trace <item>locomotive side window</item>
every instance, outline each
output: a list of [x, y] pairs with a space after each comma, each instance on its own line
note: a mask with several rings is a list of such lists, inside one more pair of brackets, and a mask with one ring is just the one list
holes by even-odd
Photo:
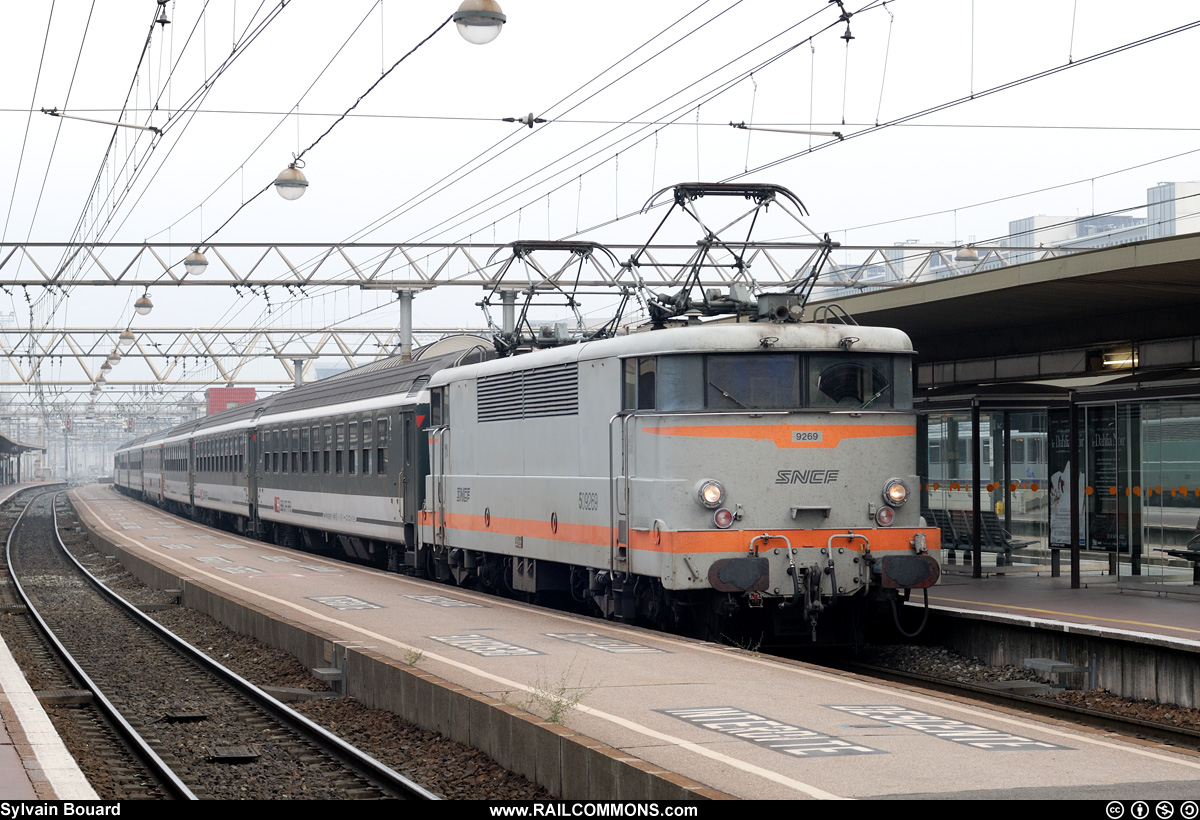
[[448, 414], [445, 399], [445, 387], [439, 387], [431, 391], [430, 408], [430, 424], [433, 426], [439, 426], [448, 423]]
[[637, 360], [637, 409], [656, 409], [656, 381], [657, 359], [653, 357], [648, 357]]
[[704, 406], [704, 356], [697, 354], [661, 357], [657, 379], [657, 393], [658, 409], [665, 411], [673, 411], [698, 409]]

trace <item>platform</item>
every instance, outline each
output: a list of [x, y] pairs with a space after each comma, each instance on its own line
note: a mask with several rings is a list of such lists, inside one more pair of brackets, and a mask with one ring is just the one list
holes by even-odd
[[1160, 577], [1147, 574], [1141, 579], [1109, 575], [1104, 561], [1092, 560], [1085, 564], [1079, 589], [1071, 589], [1069, 576], [1052, 577], [1047, 566], [1017, 564], [1007, 567], [982, 566], [983, 578], [972, 579], [970, 565], [944, 568], [941, 582], [929, 594], [930, 605], [943, 611], [987, 613], [1045, 624], [1073, 625], [1136, 638], [1153, 637], [1172, 641], [1200, 653], [1200, 589], [1190, 583], [1191, 569], [1174, 569], [1157, 583], [1152, 582]]
[[[1091, 799], [1195, 797], [1200, 758], [1133, 743], [1004, 710], [988, 708], [757, 654], [752, 648], [731, 648], [531, 607], [469, 591], [332, 561], [201, 527], [121, 496], [108, 487], [90, 486], [72, 491], [81, 520], [142, 574], [182, 586], [186, 600], [232, 599], [224, 620], [301, 646], [304, 639], [280, 637], [301, 630], [330, 651], [323, 660], [350, 670], [349, 690], [358, 698], [388, 699], [380, 687], [395, 686], [394, 702], [452, 735], [464, 733], [506, 766], [535, 757], [529, 773], [562, 796], [630, 799], [668, 794], [642, 782], [671, 783], [704, 795], [745, 798], [1070, 797]], [[985, 604], [990, 587], [948, 582], [938, 606], [976, 597]], [[598, 763], [587, 764], [585, 751], [624, 762], [638, 777], [602, 779]], [[577, 707], [563, 709], [564, 727], [547, 723], [547, 697], [583, 695]], [[543, 717], [513, 717], [522, 705]], [[1031, 608], [1053, 608], [1033, 600]]]

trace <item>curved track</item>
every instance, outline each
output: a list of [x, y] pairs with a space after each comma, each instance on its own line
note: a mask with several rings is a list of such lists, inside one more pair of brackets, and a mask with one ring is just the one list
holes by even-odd
[[185, 800], [198, 797], [251, 799], [322, 798], [330, 799], [383, 798], [431, 799], [435, 796], [320, 728], [182, 641], [104, 589], [62, 547], [52, 513], [53, 493], [43, 493], [30, 502], [8, 537], [8, 562], [21, 595], [59, 651], [75, 668], [76, 679], [113, 713], [112, 721], [153, 767], [171, 771], [162, 775], [165, 793]]

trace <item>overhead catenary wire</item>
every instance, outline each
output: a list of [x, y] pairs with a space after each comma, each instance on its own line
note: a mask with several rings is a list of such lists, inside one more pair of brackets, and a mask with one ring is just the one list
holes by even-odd
[[[792, 52], [806, 41], [802, 41], [795, 45], [788, 47], [718, 85], [716, 89], [703, 92], [681, 103], [653, 123], [659, 126], [676, 122], [700, 105], [725, 93], [745, 79], [751, 71], [758, 71]], [[513, 200], [552, 179], [565, 173], [623, 143], [623, 150], [627, 150], [652, 136], [648, 126], [643, 126], [632, 134], [616, 138], [611, 142], [552, 174], [547, 180], [529, 185], [480, 210], [473, 218], [477, 218], [488, 211]], [[441, 228], [434, 236], [460, 228], [466, 223], [465, 219], [443, 228], [446, 223], [467, 213], [471, 208], [479, 206], [523, 183], [615, 132], [616, 127], [578, 147], [559, 159], [548, 163], [510, 184], [501, 192], [479, 199], [476, 204], [462, 210], [420, 233], [418, 237], [430, 234], [436, 229]], [[820, 9], [743, 53], [732, 58], [703, 76], [646, 108], [634, 116], [639, 117], [669, 101], [734, 64], [748, 55], [787, 34], [820, 14], [825, 9]], [[608, 160], [606, 155], [585, 171], [593, 171]], [[547, 192], [554, 192], [568, 183], [565, 182]], [[514, 212], [510, 211], [499, 219], [510, 218]], [[834, 23], [824, 27], [822, 31], [831, 29]], [[871, 2], [866, 8], [877, 5]], [[634, 139], [641, 132], [641, 138]]]
[[[711, 0], [705, 0], [700, 5], [669, 25], [589, 80], [547, 108], [544, 116], [554, 120], [576, 109], [581, 105], [594, 99], [620, 81], [678, 45], [740, 5], [743, 0], [736, 1], [594, 91], [589, 91], [587, 97], [572, 105], [560, 114], [550, 114], [559, 106], [564, 104], [573, 97], [586, 91], [594, 83], [706, 5]], [[406, 213], [496, 160], [506, 152], [534, 136], [537, 132], [532, 131], [524, 134], [511, 145], [486, 159], [478, 165], [472, 165], [509, 140], [507, 136], [475, 156], [390, 211], [348, 237], [346, 241], [355, 241], [390, 223], [396, 218]]]
[[[869, 134], [909, 121], [958, 106], [967, 102], [989, 96], [1049, 77], [1059, 73], [1103, 59], [1200, 27], [1200, 21], [1194, 21], [1102, 51], [1076, 61], [1060, 65], [996, 85], [966, 97], [960, 97], [901, 116], [881, 124], [846, 134], [846, 141]], [[804, 151], [793, 153], [756, 167], [749, 172], [735, 175], [724, 181], [730, 181], [783, 164], [836, 143], [822, 143]]]
[[5, 241], [18, 187], [33, 114], [37, 95], [41, 80], [50, 32], [54, 16], [55, 2], [52, 1], [48, 17], [32, 94], [31, 103], [23, 135], [21, 148], [18, 158], [17, 166], [10, 196], [10, 201], [6, 215], [3, 234], [0, 234], [0, 241]]
[[[1200, 27], [1200, 21], [1194, 21], [1105, 50], [1069, 64], [1054, 67], [988, 88], [970, 97], [961, 97], [907, 114], [876, 126], [870, 126], [845, 135], [845, 140], [874, 133], [886, 128], [910, 122], [915, 119], [958, 106], [976, 99], [1036, 81], [1040, 79], [1157, 41], [1167, 37]], [[758, 166], [750, 171], [728, 176], [720, 182], [730, 182], [801, 157], [830, 146], [840, 144], [842, 140], [832, 140]], [[631, 212], [618, 219], [610, 220], [590, 226], [579, 232], [576, 236], [611, 225], [623, 219], [634, 216], [639, 212]], [[1188, 151], [1175, 156], [1183, 156], [1194, 152]], [[939, 213], [948, 213], [955, 209], [947, 209]]]
[[[421, 205], [424, 199], [413, 204], [418, 198], [431, 196], [450, 187], [496, 159], [508, 150], [532, 137], [536, 132], [531, 131], [518, 137], [512, 145], [495, 153], [504, 144], [513, 140], [513, 135], [509, 134], [488, 148], [483, 150], [382, 217], [378, 218], [344, 240], [348, 242], [357, 240], [388, 223], [405, 211], [400, 210]], [[621, 80], [681, 43], [689, 37], [711, 24], [744, 1], [736, 0], [728, 6], [640, 62], [609, 81], [600, 89], [589, 91], [588, 95], [568, 108], [564, 113], [568, 113], [614, 85]], [[700, 4], [667, 26], [586, 82], [567, 94], [548, 108], [547, 113], [568, 102], [571, 98], [584, 93], [595, 83], [708, 4], [711, 0], [704, 0]]]

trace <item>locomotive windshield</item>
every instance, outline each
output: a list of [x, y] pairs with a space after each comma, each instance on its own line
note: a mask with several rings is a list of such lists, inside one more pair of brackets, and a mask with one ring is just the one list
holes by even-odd
[[814, 409], [911, 410], [911, 365], [908, 358], [885, 355], [838, 354], [805, 355], [793, 353], [716, 353], [670, 355], [626, 360], [625, 408], [672, 412], [702, 410], [716, 411]]

